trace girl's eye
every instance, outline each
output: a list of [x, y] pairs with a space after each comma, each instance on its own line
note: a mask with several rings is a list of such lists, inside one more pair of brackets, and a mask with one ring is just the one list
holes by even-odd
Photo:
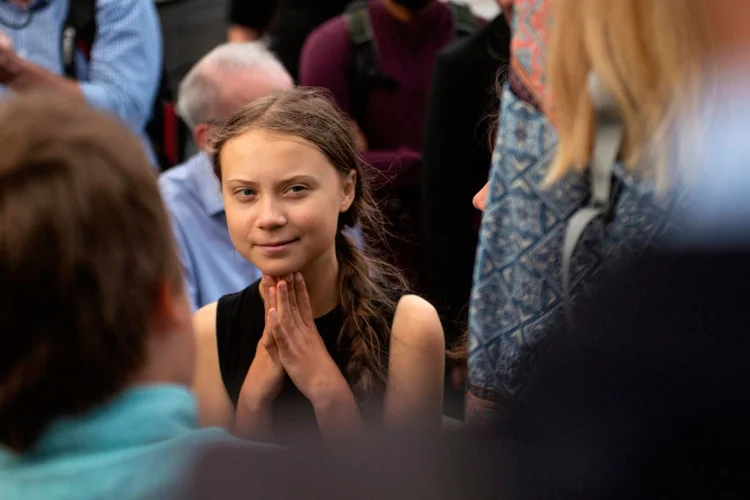
[[244, 188], [240, 188], [242, 189], [238, 189], [235, 191], [235, 195], [240, 196], [238, 197], [245, 198], [251, 197], [256, 194], [255, 193], [252, 189]]
[[305, 192], [308, 190], [306, 186], [300, 185], [294, 185], [289, 188], [289, 191], [295, 194], [297, 194]]

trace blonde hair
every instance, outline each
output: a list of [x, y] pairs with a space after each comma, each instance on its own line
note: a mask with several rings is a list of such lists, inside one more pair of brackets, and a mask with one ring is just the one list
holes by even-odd
[[553, 26], [547, 72], [549, 85], [547, 111], [558, 132], [558, 149], [548, 175], [548, 181], [558, 180], [573, 170], [583, 170], [590, 160], [595, 119], [586, 83], [592, 70], [611, 94], [618, 106], [625, 125], [625, 137], [621, 157], [626, 167], [655, 177], [658, 182], [664, 182], [668, 176], [666, 159], [667, 135], [675, 123], [677, 111], [697, 107], [702, 65], [706, 61], [711, 42], [704, 3], [694, 0], [553, 0]]

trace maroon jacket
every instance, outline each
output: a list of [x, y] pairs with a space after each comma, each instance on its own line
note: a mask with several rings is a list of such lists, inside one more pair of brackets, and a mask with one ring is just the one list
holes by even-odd
[[[411, 23], [406, 24], [392, 16], [379, 0], [370, 0], [369, 9], [377, 51], [379, 68], [398, 83], [398, 90], [394, 92], [378, 87], [372, 92], [359, 125], [365, 134], [371, 150], [395, 150], [405, 148], [421, 152], [425, 117], [431, 79], [435, 66], [437, 53], [453, 39], [454, 31], [450, 9], [439, 1]], [[301, 85], [323, 87], [330, 90], [341, 109], [347, 113], [351, 109], [349, 81], [354, 57], [354, 50], [344, 16], [337, 16], [313, 31], [306, 41], [301, 57], [300, 80]]]

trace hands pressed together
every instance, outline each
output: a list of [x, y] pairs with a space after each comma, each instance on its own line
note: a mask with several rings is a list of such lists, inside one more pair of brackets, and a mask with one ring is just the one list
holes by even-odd
[[315, 405], [337, 391], [349, 390], [346, 381], [330, 355], [315, 325], [309, 298], [303, 277], [300, 273], [277, 278], [263, 275], [260, 286], [266, 313], [265, 327], [254, 358], [243, 385], [240, 398], [253, 407], [269, 406], [282, 390], [285, 372], [303, 395]]

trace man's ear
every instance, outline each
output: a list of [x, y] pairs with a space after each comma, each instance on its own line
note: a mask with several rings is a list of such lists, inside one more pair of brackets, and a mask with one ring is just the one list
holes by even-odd
[[205, 123], [201, 123], [196, 125], [193, 131], [193, 137], [197, 146], [200, 150], [206, 152], [209, 148], [209, 125]]
[[344, 177], [341, 203], [340, 208], [340, 213], [345, 213], [351, 207], [356, 195], [356, 184], [357, 174], [356, 170], [352, 169]]
[[184, 330], [191, 322], [192, 313], [189, 300], [184, 289], [171, 283], [166, 279], [159, 284], [152, 308], [152, 324], [155, 331], [164, 333]]

